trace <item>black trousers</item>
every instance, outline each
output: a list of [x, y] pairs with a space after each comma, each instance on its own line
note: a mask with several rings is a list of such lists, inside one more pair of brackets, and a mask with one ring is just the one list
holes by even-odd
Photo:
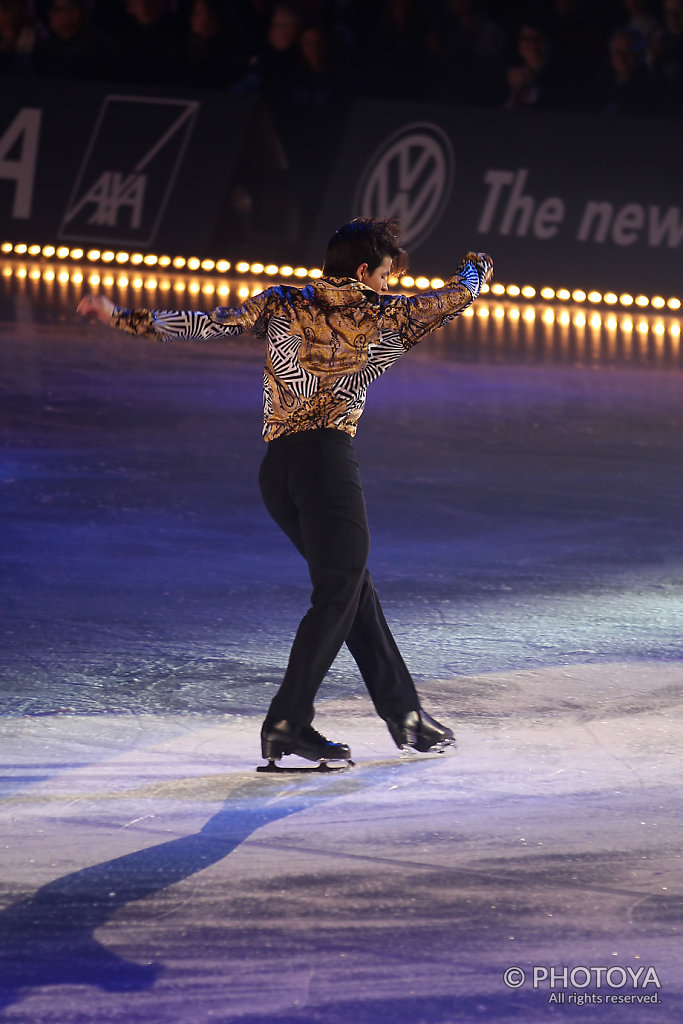
[[272, 702], [267, 717], [269, 721], [287, 720], [297, 725], [310, 725], [314, 714], [314, 700], [320, 685], [344, 642], [358, 666], [378, 714], [387, 719], [419, 708], [419, 699], [411, 677], [388, 626], [367, 567], [369, 535], [363, 490], [350, 436], [336, 429], [318, 429], [281, 437], [269, 443], [259, 476], [260, 489], [268, 512], [308, 562], [312, 587], [311, 605], [298, 628], [282, 684]]

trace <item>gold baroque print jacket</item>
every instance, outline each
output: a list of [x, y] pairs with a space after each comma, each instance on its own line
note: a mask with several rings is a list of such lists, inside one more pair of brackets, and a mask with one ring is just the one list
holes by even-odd
[[482, 255], [469, 252], [442, 288], [414, 295], [379, 294], [354, 279], [322, 278], [302, 288], [283, 284], [269, 288], [235, 308], [219, 307], [209, 312], [114, 309], [110, 324], [129, 333], [167, 341], [176, 339], [215, 340], [222, 336], [246, 333], [268, 340], [264, 374], [264, 415], [263, 436], [266, 442], [283, 435], [316, 428], [335, 428], [353, 436], [364, 408], [367, 386], [421, 339], [465, 310], [478, 295], [490, 265]]

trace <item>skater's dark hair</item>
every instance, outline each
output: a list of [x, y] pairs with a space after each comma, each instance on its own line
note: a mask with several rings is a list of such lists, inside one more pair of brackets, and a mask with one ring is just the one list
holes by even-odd
[[408, 259], [407, 254], [400, 244], [400, 230], [397, 220], [382, 220], [378, 218], [361, 217], [353, 220], [339, 227], [328, 243], [324, 259], [323, 272], [327, 277], [354, 277], [359, 266], [367, 262], [369, 271], [373, 272], [387, 256], [392, 257], [391, 272], [396, 275], [404, 273], [408, 267]]

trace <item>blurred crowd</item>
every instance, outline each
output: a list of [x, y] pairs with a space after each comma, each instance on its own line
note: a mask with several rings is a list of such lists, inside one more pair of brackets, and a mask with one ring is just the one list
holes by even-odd
[[260, 94], [279, 113], [342, 113], [358, 97], [515, 109], [531, 108], [611, 115], [676, 115], [683, 112], [683, 0], [329, 0], [4, 0], [0, 0], [0, 72], [4, 76], [24, 76], [162, 85]]

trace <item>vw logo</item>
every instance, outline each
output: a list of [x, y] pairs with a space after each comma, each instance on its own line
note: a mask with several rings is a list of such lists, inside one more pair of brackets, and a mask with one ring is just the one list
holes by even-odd
[[430, 122], [416, 122], [404, 126], [383, 141], [369, 160], [361, 177], [354, 204], [357, 215], [379, 217], [383, 219], [398, 218], [406, 244], [417, 245], [428, 236], [439, 219], [450, 197], [453, 184], [455, 159], [450, 140], [441, 128]]

